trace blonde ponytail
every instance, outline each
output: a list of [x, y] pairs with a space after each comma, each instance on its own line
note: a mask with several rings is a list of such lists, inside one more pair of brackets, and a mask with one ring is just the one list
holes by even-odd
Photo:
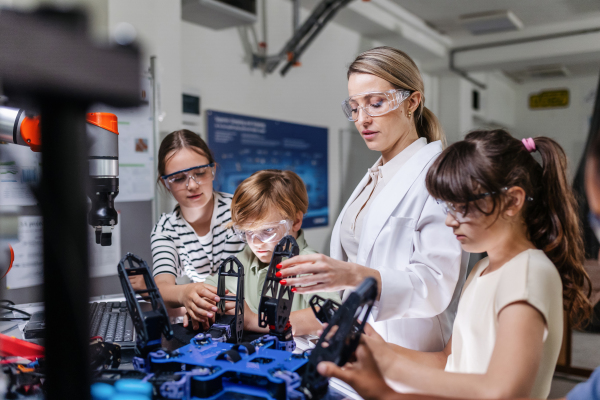
[[444, 149], [446, 146], [446, 137], [443, 131], [438, 119], [433, 112], [426, 107], [422, 107], [424, 108], [420, 114], [415, 113], [415, 120], [417, 131], [419, 137], [425, 137], [428, 143], [435, 141], [440, 140]]

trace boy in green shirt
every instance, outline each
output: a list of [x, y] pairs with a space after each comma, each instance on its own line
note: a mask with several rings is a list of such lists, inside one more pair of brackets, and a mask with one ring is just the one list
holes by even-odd
[[[296, 239], [301, 255], [318, 253], [308, 246], [301, 228], [303, 216], [308, 208], [308, 195], [304, 184], [300, 177], [292, 171], [264, 170], [255, 173], [240, 184], [236, 190], [231, 205], [232, 224], [238, 236], [248, 245], [236, 256], [244, 266], [244, 291], [246, 307], [244, 313], [244, 329], [256, 332], [268, 332], [268, 328], [258, 328], [258, 309], [265, 279], [275, 246], [285, 235], [291, 235]], [[303, 335], [313, 333], [323, 328], [308, 305], [312, 295], [295, 294], [293, 301], [290, 321], [294, 335]], [[328, 298], [340, 303], [341, 299], [338, 292], [318, 293], [323, 298]], [[236, 292], [235, 279], [226, 279], [226, 288], [231, 294]], [[218, 274], [206, 278], [205, 284], [217, 286]]]

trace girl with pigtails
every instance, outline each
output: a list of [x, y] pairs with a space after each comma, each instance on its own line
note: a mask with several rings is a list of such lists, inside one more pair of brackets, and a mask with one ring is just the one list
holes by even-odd
[[[566, 157], [562, 148], [551, 138], [541, 137], [517, 140], [504, 130], [470, 132], [465, 139], [446, 148], [432, 165], [426, 176], [427, 189], [447, 214], [446, 222], [466, 252], [487, 252], [488, 256], [475, 265], [463, 288], [451, 337], [445, 348], [438, 352], [419, 352], [385, 342], [373, 329], [367, 329], [357, 353], [358, 361], [344, 370], [330, 363], [320, 363], [319, 370], [323, 375], [338, 377], [351, 383], [364, 398], [403, 398], [386, 385], [383, 379], [398, 389], [457, 398], [547, 398], [562, 342], [563, 330], [563, 310], [575, 326], [582, 324], [592, 312], [588, 298], [591, 281], [583, 268], [584, 254], [576, 201], [566, 177]], [[539, 152], [541, 164], [533, 156]]]

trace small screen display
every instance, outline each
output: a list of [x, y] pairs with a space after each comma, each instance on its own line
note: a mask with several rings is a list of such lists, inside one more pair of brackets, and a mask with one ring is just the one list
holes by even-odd
[[198, 96], [183, 94], [183, 113], [189, 114], [200, 115], [200, 97]]

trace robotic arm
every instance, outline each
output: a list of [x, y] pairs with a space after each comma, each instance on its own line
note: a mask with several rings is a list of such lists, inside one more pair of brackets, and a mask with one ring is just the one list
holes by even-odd
[[[89, 143], [89, 175], [91, 179], [88, 195], [92, 203], [88, 216], [88, 223], [95, 229], [96, 243], [106, 246], [112, 245], [112, 230], [118, 222], [118, 214], [114, 207], [114, 200], [119, 191], [118, 142], [118, 128], [116, 115], [108, 113], [87, 113], [87, 132]], [[35, 152], [41, 152], [40, 118], [27, 116], [24, 110], [7, 107], [0, 107], [0, 141], [28, 146]]]

